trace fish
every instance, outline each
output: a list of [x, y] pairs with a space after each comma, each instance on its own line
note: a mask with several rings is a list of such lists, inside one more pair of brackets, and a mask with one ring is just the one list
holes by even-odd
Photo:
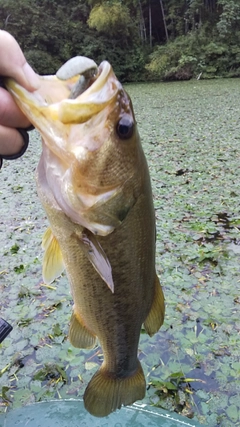
[[37, 91], [30, 93], [10, 77], [5, 80], [6, 86], [21, 109], [42, 136], [42, 152], [36, 173], [37, 192], [50, 224], [43, 237], [42, 244], [44, 250], [43, 265], [43, 280], [49, 284], [66, 269], [74, 305], [69, 326], [69, 340], [74, 347], [87, 349], [94, 348], [99, 341], [105, 359], [99, 369], [93, 376], [86, 388], [83, 399], [86, 410], [95, 417], [105, 417], [114, 411], [144, 398], [146, 390], [146, 380], [137, 354], [142, 324], [150, 338], [158, 331], [163, 323], [165, 307], [163, 291], [155, 268], [156, 236], [155, 214], [149, 169], [139, 136], [131, 99], [115, 75], [110, 62], [104, 61], [98, 66], [90, 63], [91, 72], [78, 70], [74, 58], [73, 71], [65, 64], [60, 72], [50, 76], [39, 76], [41, 83]]

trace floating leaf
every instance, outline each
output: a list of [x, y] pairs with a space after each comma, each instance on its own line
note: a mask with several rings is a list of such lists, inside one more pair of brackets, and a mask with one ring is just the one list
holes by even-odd
[[14, 270], [17, 274], [21, 274], [25, 269], [25, 266], [22, 264], [18, 265], [20, 266], [16, 266], [15, 265]]
[[62, 334], [62, 333], [59, 323], [58, 323], [54, 325], [53, 326], [53, 335], [56, 336], [61, 336]]
[[19, 245], [15, 243], [10, 249], [10, 251], [12, 254], [16, 254], [19, 250], [20, 249]]
[[239, 407], [238, 407], [235, 405], [231, 405], [227, 408], [226, 412], [229, 418], [235, 423], [239, 420]]
[[91, 369], [99, 368], [99, 365], [97, 363], [91, 362], [86, 362], [85, 365], [85, 369], [88, 370], [93, 370]]

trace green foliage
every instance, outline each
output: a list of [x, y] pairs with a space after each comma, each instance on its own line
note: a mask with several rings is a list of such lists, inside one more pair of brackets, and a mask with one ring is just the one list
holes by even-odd
[[47, 52], [40, 50], [36, 49], [34, 50], [27, 50], [25, 51], [25, 55], [27, 60], [39, 74], [55, 74], [57, 69], [62, 65], [61, 61], [60, 61]]
[[121, 3], [117, 1], [110, 4], [104, 4], [106, 3], [96, 5], [91, 11], [88, 21], [89, 28], [95, 28], [99, 32], [106, 34], [111, 37], [120, 35], [126, 39], [131, 36], [133, 24], [128, 7]]
[[[90, 56], [98, 63], [105, 59], [110, 61], [118, 77], [122, 80], [132, 81], [138, 78], [143, 79], [143, 74], [145, 62], [145, 47], [140, 44], [138, 33], [137, 23], [131, 15], [129, 7], [117, 1], [95, 5], [92, 10], [90, 5], [83, 0], [72, 0], [67, 3], [62, 0], [58, 1], [42, 0], [20, 0], [16, 4], [15, 0], [0, 0], [0, 28], [8, 30], [19, 42], [29, 62], [39, 74], [53, 74], [69, 58], [78, 55]], [[131, 13], [134, 13], [135, 7], [131, 7]]]
[[228, 1], [224, 0], [219, 0], [218, 3], [222, 8], [222, 12], [219, 18], [219, 22], [217, 24], [217, 28], [221, 37], [228, 37], [233, 35], [234, 31], [238, 29], [239, 28], [240, 20], [240, 4], [239, 0], [232, 0]]
[[215, 0], [205, 1], [201, 0], [185, 1], [180, 1], [170, 0], [170, 2], [164, 1], [165, 13], [170, 43], [157, 45], [150, 57], [147, 65], [148, 75], [148, 79], [175, 80], [184, 80], [199, 76], [202, 78], [211, 78], [217, 76], [239, 76], [240, 10], [240, 1]]
[[181, 80], [182, 79], [187, 79], [191, 78], [193, 73], [193, 69], [192, 64], [196, 63], [196, 57], [188, 54], [189, 48], [189, 44], [186, 39], [186, 36], [180, 36], [175, 40], [165, 45], [159, 46], [158, 45], [154, 52], [150, 56], [150, 63], [146, 67], [149, 73], [150, 79], [168, 80], [172, 78]]
[[15, 243], [10, 249], [11, 254], [16, 254], [19, 250], [20, 249], [19, 245]]
[[23, 271], [24, 273], [25, 267], [23, 264], [18, 265], [20, 266], [16, 266], [15, 265], [14, 270], [17, 274], [21, 274]]
[[95, 29], [99, 34], [95, 41], [95, 32], [92, 32], [92, 39], [89, 43], [85, 43], [90, 56], [99, 61], [106, 59], [111, 63], [117, 76], [123, 81], [143, 80], [145, 62], [146, 58], [145, 48], [140, 43], [137, 26], [132, 17], [128, 6], [116, 0], [109, 2], [99, 2], [94, 6], [89, 15], [88, 24], [92, 31]]
[[33, 375], [33, 380], [38, 381], [46, 381], [59, 382], [59, 381], [63, 382], [67, 382], [67, 376], [64, 370], [64, 368], [56, 364], [51, 364], [47, 363], [43, 368], [36, 372], [34, 376]]
[[239, 46], [240, 38], [240, 32], [235, 34], [235, 41], [230, 43], [214, 34], [209, 37], [204, 28], [200, 31], [194, 31], [185, 36], [180, 36], [164, 45], [157, 46], [149, 58], [150, 60], [146, 67], [149, 79], [172, 80], [187, 80], [194, 77], [211, 78], [216, 76], [227, 77], [240, 76], [240, 70], [239, 64], [240, 56], [240, 50]]
[[119, 0], [73, 0], [67, 2], [62, 0], [0, 0], [0, 28], [5, 29], [16, 37], [30, 63], [39, 74], [52, 74], [69, 58], [78, 55], [90, 56], [98, 63], [105, 59], [110, 61], [118, 77], [123, 81], [129, 81], [149, 79], [174, 80], [184, 80], [201, 75], [201, 78], [211, 78], [217, 76], [240, 76], [240, 70], [240, 0], [167, 0], [152, 0], [148, 1], [130, 0], [123, 1]]

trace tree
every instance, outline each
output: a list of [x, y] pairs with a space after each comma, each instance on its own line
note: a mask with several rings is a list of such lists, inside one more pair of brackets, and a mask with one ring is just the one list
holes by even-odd
[[217, 28], [221, 37], [228, 37], [232, 38], [233, 37], [235, 32], [240, 30], [240, 1], [238, 0], [233, 1], [233, 0], [228, 1], [224, 0], [218, 0], [218, 4], [220, 7], [221, 12], [219, 17], [219, 21], [217, 24]]
[[130, 15], [130, 12], [128, 7], [119, 1], [115, 1], [110, 3], [106, 3], [96, 4], [91, 11], [89, 16], [88, 23], [89, 27], [95, 29], [99, 32], [106, 34], [111, 37], [114, 36], [118, 36], [122, 38], [123, 44], [128, 44], [128, 39], [135, 36], [133, 35], [136, 31], [136, 26]]
[[39, 73], [44, 74], [55, 73], [61, 64], [73, 56], [82, 55], [91, 57], [98, 63], [106, 58], [112, 64], [117, 75], [123, 80], [145, 79], [146, 75], [144, 68], [147, 56], [151, 54], [148, 69], [149, 78], [155, 77], [167, 79], [180, 78], [188, 78], [200, 74], [206, 77], [217, 75], [239, 75], [240, 51], [240, 0], [86, 0], [17, 0], [0, 0], [0, 28], [6, 29], [16, 37], [30, 62]]

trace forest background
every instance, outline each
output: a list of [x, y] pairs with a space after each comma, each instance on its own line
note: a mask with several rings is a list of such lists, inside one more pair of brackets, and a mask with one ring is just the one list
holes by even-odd
[[128, 0], [124, 1], [116, 0], [109, 1], [93, 0], [0, 0], [0, 28], [9, 31], [19, 42], [28, 60], [39, 74], [52, 74], [69, 58], [78, 55], [88, 56], [98, 63], [105, 59], [111, 63], [118, 77], [123, 81], [170, 80], [186, 80], [191, 78], [236, 77], [240, 77], [240, 0]]

